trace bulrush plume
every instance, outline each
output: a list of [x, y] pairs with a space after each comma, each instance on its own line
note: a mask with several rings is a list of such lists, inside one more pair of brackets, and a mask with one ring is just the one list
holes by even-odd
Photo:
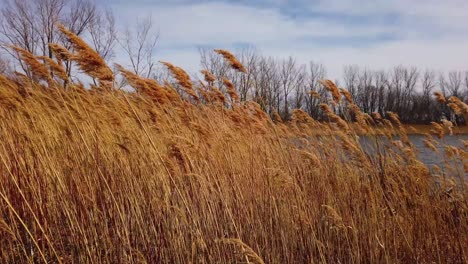
[[382, 122], [382, 118], [383, 119], [381, 115], [377, 112], [372, 112], [374, 113], [371, 113], [372, 118], [377, 122]]
[[452, 122], [445, 119], [441, 121], [443, 122], [442, 123], [445, 128], [449, 131], [449, 135], [453, 135], [453, 124]]
[[214, 51], [219, 54], [223, 56], [226, 61], [228, 61], [231, 67], [240, 72], [247, 73], [247, 71], [245, 68], [237, 59], [233, 54], [226, 50], [219, 49], [215, 49]]
[[41, 56], [37, 58], [39, 58], [41, 59], [50, 67], [51, 71], [61, 79], [65, 81], [69, 80], [68, 79], [68, 75], [66, 71], [63, 67], [63, 66], [58, 63], [54, 60], [48, 57], [44, 56]]
[[181, 68], [174, 65], [168, 62], [160, 61], [160, 63], [166, 66], [172, 74], [179, 84], [179, 85], [183, 87], [185, 92], [191, 96], [194, 100], [199, 101], [199, 97], [198, 96], [193, 89], [193, 85], [188, 74]]
[[239, 97], [237, 93], [233, 83], [227, 79], [225, 77], [223, 80], [224, 85], [227, 87], [227, 92], [233, 101], [239, 101]]
[[457, 97], [456, 96], [452, 96], [448, 99], [449, 103], [448, 106], [452, 108], [456, 114], [468, 115], [468, 105], [466, 104]]
[[309, 94], [310, 95], [315, 98], [320, 98], [320, 94], [316, 91], [314, 91], [312, 90], [308, 92]]
[[446, 103], [446, 99], [441, 92], [434, 92], [434, 96], [435, 96], [437, 101], [440, 103]]
[[339, 228], [345, 228], [342, 217], [338, 214], [338, 213], [332, 206], [326, 205], [322, 205], [322, 209], [323, 207], [325, 210], [325, 215], [326, 215], [328, 219], [328, 223], [332, 226], [330, 227]]
[[258, 264], [265, 264], [265, 263], [261, 257], [250, 247], [241, 240], [239, 239], [227, 238], [229, 239], [221, 239], [220, 241], [227, 244], [230, 244], [238, 246], [241, 250], [241, 252], [246, 259], [247, 259], [247, 263]]
[[147, 79], [143, 78], [132, 72], [124, 69], [121, 65], [116, 64], [117, 69], [133, 88], [140, 93], [145, 94], [149, 96], [153, 99], [160, 103], [167, 103], [170, 101], [164, 88], [158, 84], [155, 80], [151, 79]]
[[323, 85], [326, 89], [332, 93], [333, 98], [336, 103], [339, 103], [341, 99], [340, 92], [338, 88], [333, 81], [329, 80], [319, 80], [319, 83]]
[[207, 83], [212, 85], [215, 80], [216, 80], [216, 76], [209, 71], [207, 70], [201, 70], [200, 72], [204, 75], [204, 79]]
[[31, 71], [34, 76], [42, 80], [50, 81], [51, 77], [49, 71], [46, 66], [37, 59], [33, 54], [28, 51], [18, 47], [12, 46], [11, 48], [15, 50], [19, 55], [21, 59], [25, 64], [29, 66]]
[[448, 145], [446, 147], [445, 145], [444, 151], [445, 149], [445, 154], [446, 154], [448, 158], [454, 158], [455, 156], [459, 156], [460, 154], [460, 150], [456, 147]]
[[461, 115], [463, 116], [464, 120], [468, 120], [468, 105], [461, 100], [457, 97], [455, 96], [451, 96], [448, 101], [449, 101], [449, 104], [447, 104], [456, 114]]
[[456, 104], [452, 102], [451, 102], [446, 105], [457, 115], [461, 115], [462, 111], [460, 107]]
[[[314, 120], [309, 114], [304, 111], [300, 109], [294, 109], [292, 112], [292, 120], [296, 122], [305, 123], [313, 123], [314, 121]], [[279, 116], [276, 112], [275, 113]], [[281, 118], [280, 116], [279, 118]]]
[[78, 64], [81, 69], [92, 77], [97, 79], [101, 81], [107, 81], [111, 82], [115, 79], [112, 71], [107, 65], [103, 58], [93, 49], [89, 45], [76, 35], [67, 29], [62, 25], [58, 25], [59, 30], [66, 36], [68, 40], [72, 45], [76, 53], [70, 58]]
[[197, 88], [198, 92], [205, 101], [209, 103], [212, 102], [213, 102], [213, 98], [211, 94], [211, 91], [209, 91], [207, 86], [202, 82], [204, 81], [199, 81], [199, 86]]
[[253, 113], [254, 116], [257, 117], [258, 120], [264, 120], [268, 119], [268, 115], [266, 114], [258, 103], [253, 101], [249, 101], [248, 103], [247, 101], [247, 105]]
[[57, 59], [60, 61], [67, 60], [71, 60], [73, 56], [73, 54], [67, 49], [59, 44], [49, 43], [49, 46], [52, 51]]
[[333, 121], [337, 123], [338, 126], [346, 131], [350, 130], [348, 125], [342, 118], [335, 114], [327, 104], [320, 104], [320, 107], [323, 112]]
[[169, 82], [165, 81], [164, 84], [164, 86], [166, 90], [166, 94], [170, 101], [173, 102], [180, 102], [181, 100], [179, 93], [176, 90]]
[[321, 163], [319, 159], [315, 153], [307, 151], [302, 150], [298, 150], [298, 151], [304, 159], [310, 162], [312, 166], [316, 167], [321, 166]]
[[393, 112], [389, 111], [388, 110], [387, 114], [389, 118], [393, 123], [397, 125], [397, 127], [402, 127], [402, 124], [398, 116], [399, 115]]
[[345, 98], [348, 103], [352, 104], [354, 103], [352, 97], [351, 93], [347, 90], [343, 88], [341, 88], [339, 89], [341, 93]]
[[283, 121], [281, 117], [277, 111], [274, 111], [273, 114], [273, 120], [277, 123], [283, 123]]
[[[351, 102], [349, 106], [350, 112], [354, 114], [357, 121], [360, 125], [361, 128], [363, 129], [367, 128], [368, 124], [368, 116], [361, 111], [359, 107], [356, 104], [352, 103]], [[371, 121], [373, 121], [371, 117], [370, 120]]]
[[431, 133], [435, 134], [439, 139], [441, 139], [443, 138], [445, 133], [443, 127], [439, 124], [435, 122], [431, 122], [431, 124], [433, 128], [432, 130], [431, 128]]
[[211, 87], [212, 93], [212, 95], [211, 95], [214, 100], [222, 103], [222, 104], [226, 103], [226, 99], [224, 95], [219, 89], [215, 87]]
[[429, 137], [425, 137], [427, 138], [423, 140], [423, 142], [425, 146], [426, 147], [430, 149], [435, 152], [438, 152], [437, 148], [434, 143], [434, 142], [430, 136]]

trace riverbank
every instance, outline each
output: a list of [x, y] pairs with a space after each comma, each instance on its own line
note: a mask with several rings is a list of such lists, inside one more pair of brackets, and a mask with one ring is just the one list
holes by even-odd
[[[407, 133], [410, 134], [423, 134], [430, 133], [430, 131], [434, 128], [430, 125], [412, 124], [407, 124], [403, 125], [407, 128]], [[453, 134], [457, 135], [460, 134], [468, 134], [468, 126], [464, 125], [460, 126], [457, 126], [452, 128], [453, 132]]]

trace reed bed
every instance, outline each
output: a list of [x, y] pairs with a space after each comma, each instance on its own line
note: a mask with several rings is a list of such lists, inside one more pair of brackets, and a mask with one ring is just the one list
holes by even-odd
[[[211, 73], [203, 71], [208, 82], [193, 83], [183, 69], [164, 61], [178, 84], [162, 84], [138, 76], [120, 66], [115, 74], [81, 39], [62, 28], [76, 50], [55, 49], [57, 59], [55, 64], [21, 51], [33, 75], [0, 76], [0, 263], [467, 263], [468, 234], [465, 171], [449, 164], [467, 162], [467, 148], [448, 147], [443, 155], [447, 162], [447, 168], [428, 168], [419, 160], [417, 150], [408, 139], [407, 130], [393, 114], [388, 119], [360, 112], [344, 90], [340, 90], [330, 81], [323, 81], [334, 101], [321, 107], [329, 118], [329, 122], [317, 122], [301, 110], [294, 110], [291, 121], [283, 122], [277, 114], [272, 120], [255, 102], [240, 102], [231, 82], [227, 95], [210, 85]], [[97, 81], [90, 89], [61, 75], [62, 60], [72, 60]], [[433, 137], [444, 137], [452, 127], [447, 124], [433, 124], [433, 135], [426, 135], [427, 146], [442, 144]], [[113, 88], [116, 73], [122, 74], [135, 90], [130, 92]], [[371, 156], [357, 141], [360, 134], [369, 135], [376, 150]], [[242, 72], [244, 68], [228, 51], [216, 50], [236, 69]], [[351, 118], [344, 118], [333, 111], [338, 107], [349, 110]], [[461, 103], [452, 98], [451, 103], [460, 107]]]

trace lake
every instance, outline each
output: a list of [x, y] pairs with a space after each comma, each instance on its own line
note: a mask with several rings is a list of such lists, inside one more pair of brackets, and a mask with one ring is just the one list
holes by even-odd
[[[446, 136], [441, 140], [435, 137], [433, 137], [435, 141], [440, 142], [436, 146], [439, 152], [435, 152], [425, 146], [424, 141], [425, 137], [421, 135], [408, 135], [409, 139], [415, 146], [418, 150], [417, 156], [431, 171], [433, 166], [436, 165], [443, 169], [445, 168], [445, 152], [444, 147], [447, 145], [463, 148], [463, 144], [460, 140], [468, 140], [468, 135], [463, 134], [461, 135], [450, 135]], [[371, 153], [374, 151], [374, 144], [369, 137], [361, 136], [360, 141], [363, 146], [365, 150]], [[459, 164], [450, 163], [456, 166], [463, 173], [463, 164], [459, 163]], [[388, 140], [384, 137], [382, 137], [382, 141], [388, 143]], [[465, 177], [468, 177], [468, 173], [465, 173]], [[395, 140], [399, 139], [395, 136]]]

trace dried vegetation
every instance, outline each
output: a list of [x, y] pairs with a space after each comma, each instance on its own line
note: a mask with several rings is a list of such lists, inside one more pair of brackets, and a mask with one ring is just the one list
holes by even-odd
[[[0, 76], [0, 263], [339, 263], [466, 263], [468, 236], [465, 172], [468, 167], [467, 147], [438, 146], [444, 142], [427, 133], [425, 143], [428, 148], [441, 152], [445, 167], [428, 168], [418, 158], [418, 151], [408, 139], [407, 132], [395, 114], [390, 113], [388, 120], [377, 114], [370, 116], [362, 113], [347, 92], [329, 81], [322, 82], [331, 93], [333, 102], [319, 106], [329, 117], [329, 122], [317, 122], [301, 110], [295, 110], [291, 121], [284, 121], [276, 114], [272, 120], [257, 103], [240, 101], [232, 83], [226, 79], [227, 95], [211, 85], [216, 76], [203, 70], [206, 82], [193, 83], [183, 69], [165, 62], [181, 89], [180, 95], [173, 86], [138, 76], [120, 66], [118, 70], [136, 91], [132, 92], [114, 89], [115, 73], [84, 42], [62, 27], [74, 50], [52, 45], [57, 61], [42, 60], [24, 50], [16, 49], [35, 75]], [[71, 60], [98, 83], [89, 89], [68, 79], [61, 65], [64, 60]], [[455, 98], [446, 99], [437, 94], [439, 101], [464, 114], [467, 106]], [[433, 134], [442, 139], [453, 130], [453, 124], [433, 124]], [[245, 68], [227, 51], [217, 50], [236, 70], [244, 72]], [[357, 137], [364, 132], [372, 143], [372, 153], [363, 149]], [[334, 112], [337, 107], [346, 108], [357, 121], [352, 122]]]

